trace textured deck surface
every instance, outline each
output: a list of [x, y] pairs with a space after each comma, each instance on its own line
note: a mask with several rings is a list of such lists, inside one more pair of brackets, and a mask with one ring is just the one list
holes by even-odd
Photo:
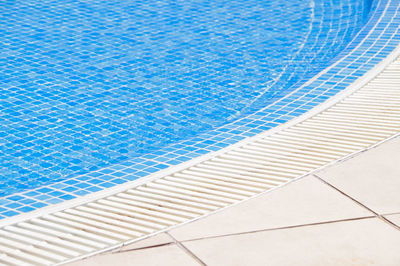
[[379, 146], [290, 184], [285, 187], [200, 220], [121, 248], [112, 252], [69, 264], [67, 266], [108, 266], [116, 263], [120, 265], [164, 266], [187, 265], [231, 266], [256, 265], [299, 265], [304, 266], [331, 265], [400, 265], [400, 256], [398, 249], [400, 242], [400, 197], [398, 191], [400, 185], [398, 157], [400, 159], [400, 138], [398, 137]]

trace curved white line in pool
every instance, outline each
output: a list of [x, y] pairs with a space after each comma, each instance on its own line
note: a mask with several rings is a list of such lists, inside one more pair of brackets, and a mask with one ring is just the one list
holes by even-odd
[[[83, 175], [79, 175], [66, 180], [8, 196], [0, 200], [0, 218], [9, 217], [39, 209], [47, 205], [53, 205], [63, 201], [72, 199], [127, 182], [150, 175], [158, 170], [166, 168], [210, 152], [218, 150], [247, 137], [252, 136], [290, 120], [304, 113], [342, 90], [376, 64], [392, 50], [396, 38], [390, 38], [386, 43], [382, 43], [390, 35], [396, 36], [391, 30], [395, 27], [392, 22], [384, 20], [392, 16], [392, 11], [396, 6], [396, 1], [375, 0], [373, 11], [368, 22], [341, 54], [335, 59], [336, 63], [293, 92], [285, 96], [279, 96], [277, 101], [243, 118], [212, 131], [199, 135], [194, 139], [176, 144], [148, 155], [130, 160]], [[375, 27], [383, 21], [387, 27]], [[293, 60], [301, 60], [301, 56], [295, 55]], [[317, 45], [311, 39], [308, 45]], [[320, 27], [317, 23], [312, 32]], [[318, 49], [325, 50], [324, 45]], [[289, 66], [287, 71], [291, 72]]]
[[[12, 162], [5, 161], [4, 165], [10, 169], [4, 172], [3, 194], [8, 193], [5, 188], [9, 187], [12, 194], [0, 199], [0, 218], [10, 217], [79, 197], [101, 190], [150, 175], [155, 172], [220, 149], [247, 137], [255, 135], [292, 119], [304, 113], [342, 90], [382, 59], [392, 50], [392, 43], [385, 44], [383, 49], [379, 48], [380, 44], [368, 45], [368, 49], [360, 46], [367, 39], [373, 40], [381, 38], [384, 30], [376, 31], [376, 23], [381, 20], [382, 15], [392, 2], [385, 0], [375, 0], [368, 23], [357, 33], [352, 41], [348, 44], [341, 39], [330, 41], [328, 32], [325, 40], [326, 45], [321, 46], [314, 36], [324, 36], [324, 25], [321, 21], [321, 12], [324, 12], [333, 18], [334, 14], [330, 7], [333, 1], [327, 2], [315, 1], [312, 17], [316, 20], [312, 24], [311, 33], [306, 36], [303, 44], [275, 81], [284, 82], [293, 81], [292, 68], [297, 65], [292, 62], [302, 61], [308, 55], [302, 51], [311, 48], [321, 51], [308, 61], [304, 61], [304, 68], [310, 68], [309, 63], [316, 62], [327, 55], [333, 49], [339, 51], [347, 45], [343, 52], [333, 59], [337, 63], [312, 80], [288, 95], [283, 95], [303, 84], [305, 80], [299, 80], [288, 90], [279, 91], [282, 95], [269, 95], [269, 93], [262, 93], [274, 99], [258, 99], [263, 108], [254, 108], [248, 115], [223, 126], [199, 135], [192, 139], [186, 140], [148, 154], [125, 161], [82, 175], [78, 175], [54, 183], [51, 179], [56, 177], [45, 169], [31, 172], [27, 169], [23, 170], [29, 176], [17, 176], [13, 179], [9, 178], [15, 168], [13, 163], [21, 164], [25, 167], [31, 163], [37, 164], [38, 160], [33, 157], [48, 153], [61, 155], [48, 150], [41, 154], [41, 148], [31, 156], [32, 151], [22, 153], [18, 149], [14, 149], [7, 144], [10, 158]], [[345, 31], [344, 36], [354, 36], [358, 22], [353, 20], [354, 25], [348, 25], [343, 28], [339, 25], [335, 32]], [[47, 179], [41, 186], [24, 192], [26, 182], [35, 184]], [[23, 147], [18, 143], [27, 141], [26, 145], [34, 145], [30, 135], [25, 138], [15, 140], [18, 147]], [[90, 151], [82, 151], [74, 151], [69, 155], [76, 154], [76, 161]], [[54, 166], [62, 172], [70, 170], [62, 164]], [[50, 176], [41, 177], [35, 182], [37, 175], [42, 170]], [[363, 6], [369, 4], [369, 0], [359, 2], [358, 7], [369, 10]], [[42, 162], [49, 167], [56, 162], [47, 156], [51, 162]], [[361, 48], [371, 54], [365, 55], [356, 51]], [[71, 137], [67, 136], [66, 146], [71, 147]], [[22, 191], [18, 193], [14, 193], [15, 187], [21, 187]], [[56, 118], [50, 118], [51, 122], [58, 123]], [[82, 129], [79, 134], [90, 133]], [[79, 150], [81, 147], [74, 145], [73, 149]], [[337, 48], [334, 44], [338, 42], [342, 43]], [[379, 34], [377, 36], [371, 35], [372, 31]], [[346, 10], [351, 13], [358, 10]], [[47, 143], [49, 136], [43, 140]], [[26, 132], [20, 132], [24, 137]], [[265, 105], [270, 101], [274, 103]]]
[[[369, 18], [370, 0], [306, 1], [295, 0], [291, 1], [238, 0], [161, 2], [136, 0], [108, 1], [87, 0], [84, 4], [79, 1], [50, 0], [44, 7], [41, 1], [35, 0], [28, 3], [24, 1], [0, 3], [0, 18], [6, 30], [0, 34], [0, 42], [4, 44], [5, 52], [0, 54], [0, 61], [5, 63], [0, 69], [2, 94], [0, 104], [4, 109], [0, 115], [0, 143], [6, 143], [1, 147], [0, 167], [2, 175], [0, 195], [5, 196], [40, 187], [35, 195], [34, 191], [27, 196], [52, 204], [117, 184], [201, 154], [207, 150], [191, 147], [187, 154], [183, 148], [158, 160], [164, 164], [147, 161], [144, 165], [153, 167], [136, 175], [132, 162], [162, 154], [162, 148], [169, 144], [192, 140], [193, 136], [231, 121], [251, 106], [253, 101], [262, 95], [262, 107], [273, 100], [269, 95], [293, 90], [288, 86], [317, 68], [323, 69], [325, 64], [342, 50]], [[114, 180], [100, 179], [83, 182], [78, 176], [92, 171], [107, 172], [120, 168], [116, 163], [131, 166], [129, 178], [118, 176]], [[25, 212], [40, 207], [27, 200], [16, 197], [6, 197], [17, 202], [2, 205], [17, 212]], [[216, 142], [210, 150], [215, 150], [222, 143]], [[24, 17], [21, 21], [13, 21], [13, 17]], [[149, 154], [149, 150], [157, 150], [156, 154]], [[8, 217], [13, 215], [7, 211], [4, 216]], [[143, 163], [135, 168], [142, 169]], [[268, 85], [273, 81], [277, 86]]]

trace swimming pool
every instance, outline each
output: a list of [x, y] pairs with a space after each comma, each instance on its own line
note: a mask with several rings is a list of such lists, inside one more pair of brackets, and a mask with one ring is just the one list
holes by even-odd
[[[1, 158], [0, 162], [4, 216], [9, 216], [93, 192], [150, 174], [164, 168], [221, 148], [245, 137], [253, 135], [290, 120], [330, 97], [326, 94], [311, 104], [280, 111], [251, 126], [245, 123], [248, 116], [281, 99], [339, 58], [340, 54], [370, 17], [371, 1], [208, 1], [190, 1], [169, 3], [157, 1], [84, 1], [54, 1], [20, 2], [8, 1], [0, 4], [1, 21], [4, 26], [0, 31], [3, 47], [0, 57], [2, 93], [0, 123]], [[127, 168], [124, 179], [117, 170]], [[34, 198], [41, 202], [34, 202], [24, 196]]]

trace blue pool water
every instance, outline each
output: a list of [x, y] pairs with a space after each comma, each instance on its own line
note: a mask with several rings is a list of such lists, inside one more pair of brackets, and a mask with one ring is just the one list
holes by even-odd
[[328, 65], [348, 44], [368, 19], [370, 0], [224, 0], [204, 1], [200, 0], [168, 1], [111, 0], [107, 1], [87, 0], [39, 0], [25, 1], [7, 0], [0, 2], [0, 173], [0, 196], [43, 186], [150, 153], [177, 142], [191, 138], [249, 114], [283, 97]]

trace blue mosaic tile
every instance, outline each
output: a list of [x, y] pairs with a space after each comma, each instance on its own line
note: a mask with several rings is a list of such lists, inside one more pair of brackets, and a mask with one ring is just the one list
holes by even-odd
[[[399, 12], [400, 0], [365, 0], [315, 1], [315, 7], [308, 1], [178, 1], [174, 2], [152, 1], [47, 1], [14, 2], [10, 1], [0, 3], [0, 38], [4, 49], [0, 53], [0, 108], [0, 168], [1, 180], [0, 219], [71, 199], [139, 178], [221, 148], [290, 120], [318, 105], [345, 88], [387, 56], [399, 43]], [[335, 66], [309, 84], [308, 80], [336, 61]]]
[[0, 40], [3, 45], [0, 55], [0, 85], [2, 89], [0, 123], [0, 159], [0, 195], [3, 196], [64, 180], [137, 157], [156, 159], [149, 153], [225, 124], [245, 114], [248, 110], [274, 101], [314, 70], [325, 66], [353, 37], [368, 17], [369, 1], [342, 0], [334, 4], [329, 1], [265, 1], [261, 0], [175, 1], [115, 1], [36, 0], [32, 1], [7, 1], [0, 3]]

